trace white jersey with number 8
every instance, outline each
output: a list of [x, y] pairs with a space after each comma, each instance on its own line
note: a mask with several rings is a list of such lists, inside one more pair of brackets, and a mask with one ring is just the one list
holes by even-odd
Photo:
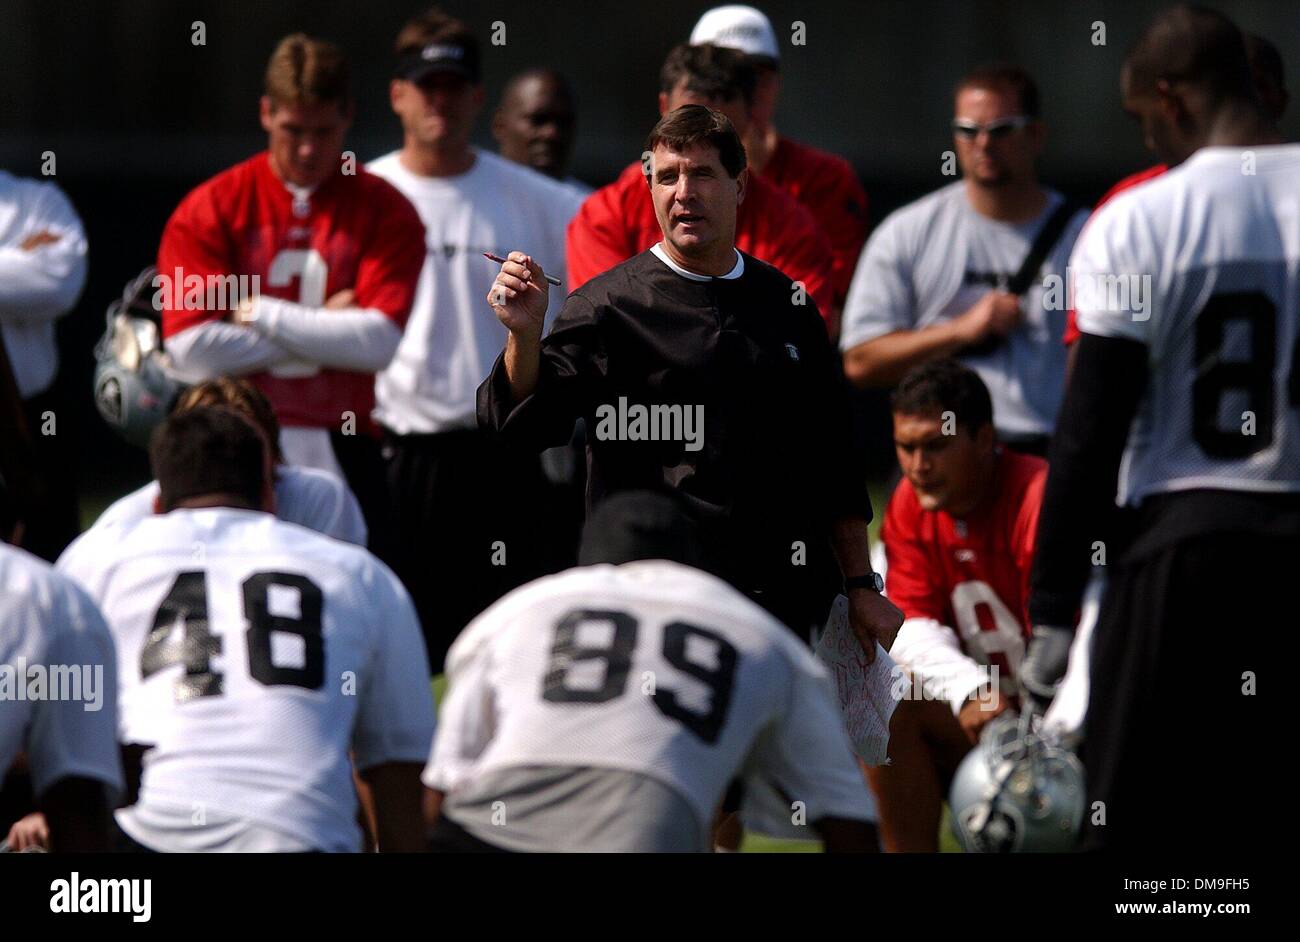
[[1134, 505], [1150, 494], [1204, 488], [1262, 492], [1300, 492], [1300, 144], [1247, 148], [1206, 147], [1163, 176], [1116, 196], [1089, 222], [1074, 251], [1072, 265], [1078, 326], [1083, 333], [1136, 340], [1148, 348], [1151, 374], [1128, 445], [1120, 480], [1120, 500]]

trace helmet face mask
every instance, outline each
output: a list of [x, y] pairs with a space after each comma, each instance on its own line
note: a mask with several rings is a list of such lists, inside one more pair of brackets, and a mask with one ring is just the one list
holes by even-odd
[[156, 269], [148, 267], [128, 284], [121, 299], [111, 302], [107, 314], [107, 330], [94, 350], [97, 362], [93, 383], [94, 398], [99, 415], [127, 441], [140, 447], [147, 447], [153, 430], [168, 416], [184, 385], [168, 374], [166, 354], [162, 347], [158, 319], [148, 293]]
[[1081, 829], [1085, 807], [1084, 774], [1079, 760], [1068, 750], [1031, 729], [1032, 719], [1008, 711], [987, 724], [976, 747], [965, 757], [954, 777], [950, 798], [953, 831], [966, 852], [1067, 852], [1073, 849]]

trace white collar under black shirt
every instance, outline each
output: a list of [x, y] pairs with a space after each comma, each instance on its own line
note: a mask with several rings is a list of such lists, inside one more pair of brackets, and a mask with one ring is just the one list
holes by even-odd
[[[690, 280], [703, 282], [713, 280], [714, 276], [704, 275], [688, 271], [672, 261], [664, 249], [662, 242], [654, 244], [650, 250], [655, 256], [677, 274]], [[742, 254], [733, 247], [736, 259], [735, 265], [728, 273], [717, 277], [727, 280], [738, 279], [744, 273], [744, 260]]]

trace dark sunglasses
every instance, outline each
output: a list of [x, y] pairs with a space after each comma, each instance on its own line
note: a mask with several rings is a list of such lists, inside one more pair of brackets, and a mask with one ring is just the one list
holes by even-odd
[[1002, 118], [981, 125], [975, 122], [962, 120], [953, 120], [952, 129], [955, 135], [972, 140], [976, 139], [982, 130], [987, 132], [991, 141], [1006, 138], [1014, 131], [1022, 129], [1037, 120], [1030, 116], [1019, 115]]

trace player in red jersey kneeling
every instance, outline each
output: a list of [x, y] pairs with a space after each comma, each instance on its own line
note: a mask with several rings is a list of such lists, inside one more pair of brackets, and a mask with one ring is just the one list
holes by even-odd
[[1026, 604], [1037, 522], [1048, 465], [1042, 459], [1007, 450], [997, 444], [989, 392], [977, 373], [949, 358], [918, 367], [904, 378], [891, 398], [896, 451], [903, 475], [889, 502], [881, 532], [887, 560], [886, 593], [906, 619], [890, 652], [907, 673], [897, 679], [905, 694], [891, 723], [890, 764], [868, 769], [868, 777], [879, 802], [882, 844], [889, 851], [937, 851], [942, 804], [955, 770], [990, 719], [1007, 709], [1029, 632]]

